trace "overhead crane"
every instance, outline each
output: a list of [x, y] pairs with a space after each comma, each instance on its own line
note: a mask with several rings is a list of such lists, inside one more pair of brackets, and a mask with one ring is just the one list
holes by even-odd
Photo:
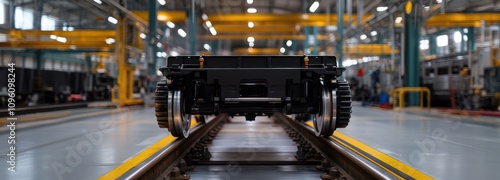
[[[387, 44], [354, 44], [352, 45], [348, 45], [343, 47], [343, 52], [351, 57], [366, 56], [371, 56], [390, 55], [392, 52], [391, 47]], [[233, 50], [233, 54], [238, 55], [255, 55], [264, 54], [273, 55], [277, 55], [281, 54], [279, 48], [238, 48]], [[396, 48], [395, 53], [396, 53], [400, 52]]]

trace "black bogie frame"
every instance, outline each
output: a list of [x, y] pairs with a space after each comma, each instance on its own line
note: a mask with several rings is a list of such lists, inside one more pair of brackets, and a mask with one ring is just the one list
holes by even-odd
[[345, 69], [337, 67], [335, 56], [203, 56], [179, 56], [168, 58], [167, 67], [160, 69], [168, 80], [168, 89], [184, 91], [184, 113], [209, 115], [223, 113], [227, 113], [233, 116], [244, 116], [249, 120], [254, 120], [256, 116], [269, 116], [276, 112], [288, 114], [318, 114], [321, 102], [321, 91], [323, 86], [335, 88], [337, 79]]

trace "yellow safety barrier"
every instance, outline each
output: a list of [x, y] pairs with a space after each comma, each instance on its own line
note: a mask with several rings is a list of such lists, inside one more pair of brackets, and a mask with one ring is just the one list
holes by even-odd
[[398, 101], [396, 101], [396, 98], [398, 98], [399, 102], [399, 106], [401, 109], [404, 108], [404, 94], [408, 92], [419, 92], [420, 94], [420, 108], [423, 108], [424, 100], [424, 96], [423, 98], [424, 93], [427, 93], [427, 107], [430, 111], [430, 103], [431, 99], [430, 96], [430, 92], [429, 88], [425, 87], [401, 87], [393, 90], [391, 93], [393, 105], [395, 108]]

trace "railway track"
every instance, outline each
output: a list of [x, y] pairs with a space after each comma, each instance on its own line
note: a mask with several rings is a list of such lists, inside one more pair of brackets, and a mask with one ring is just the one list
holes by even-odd
[[403, 175], [393, 171], [382, 163], [371, 160], [366, 154], [361, 153], [347, 143], [332, 137], [317, 137], [313, 128], [304, 123], [297, 122], [282, 114], [276, 114], [271, 118], [258, 119], [254, 122], [249, 122], [239, 118], [230, 118], [226, 115], [220, 115], [211, 119], [205, 124], [195, 126], [188, 138], [177, 139], [138, 165], [121, 175], [118, 179], [242, 179], [374, 179], [395, 179], [408, 178]]

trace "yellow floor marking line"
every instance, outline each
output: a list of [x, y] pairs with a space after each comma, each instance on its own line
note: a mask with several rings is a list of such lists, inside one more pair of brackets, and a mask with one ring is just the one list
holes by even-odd
[[[173, 136], [169, 134], [169, 135], [158, 141], [152, 145], [148, 147], [142, 151], [137, 155], [129, 159], [117, 167], [102, 176], [98, 178], [98, 180], [102, 180], [117, 179], [127, 172], [128, 171], [136, 166], [145, 160], [153, 155], [166, 146], [176, 140], [176, 137]], [[191, 120], [191, 127], [194, 127], [197, 123], [195, 119]]]
[[[361, 142], [342, 133], [335, 130], [334, 134], [331, 138], [332, 140], [333, 136], [334, 136], [362, 150], [366, 153], [389, 165], [398, 170], [406, 174], [407, 175], [416, 179], [435, 179], [428, 175], [396, 159]], [[311, 127], [313, 127], [313, 121], [309, 121], [305, 123]]]

